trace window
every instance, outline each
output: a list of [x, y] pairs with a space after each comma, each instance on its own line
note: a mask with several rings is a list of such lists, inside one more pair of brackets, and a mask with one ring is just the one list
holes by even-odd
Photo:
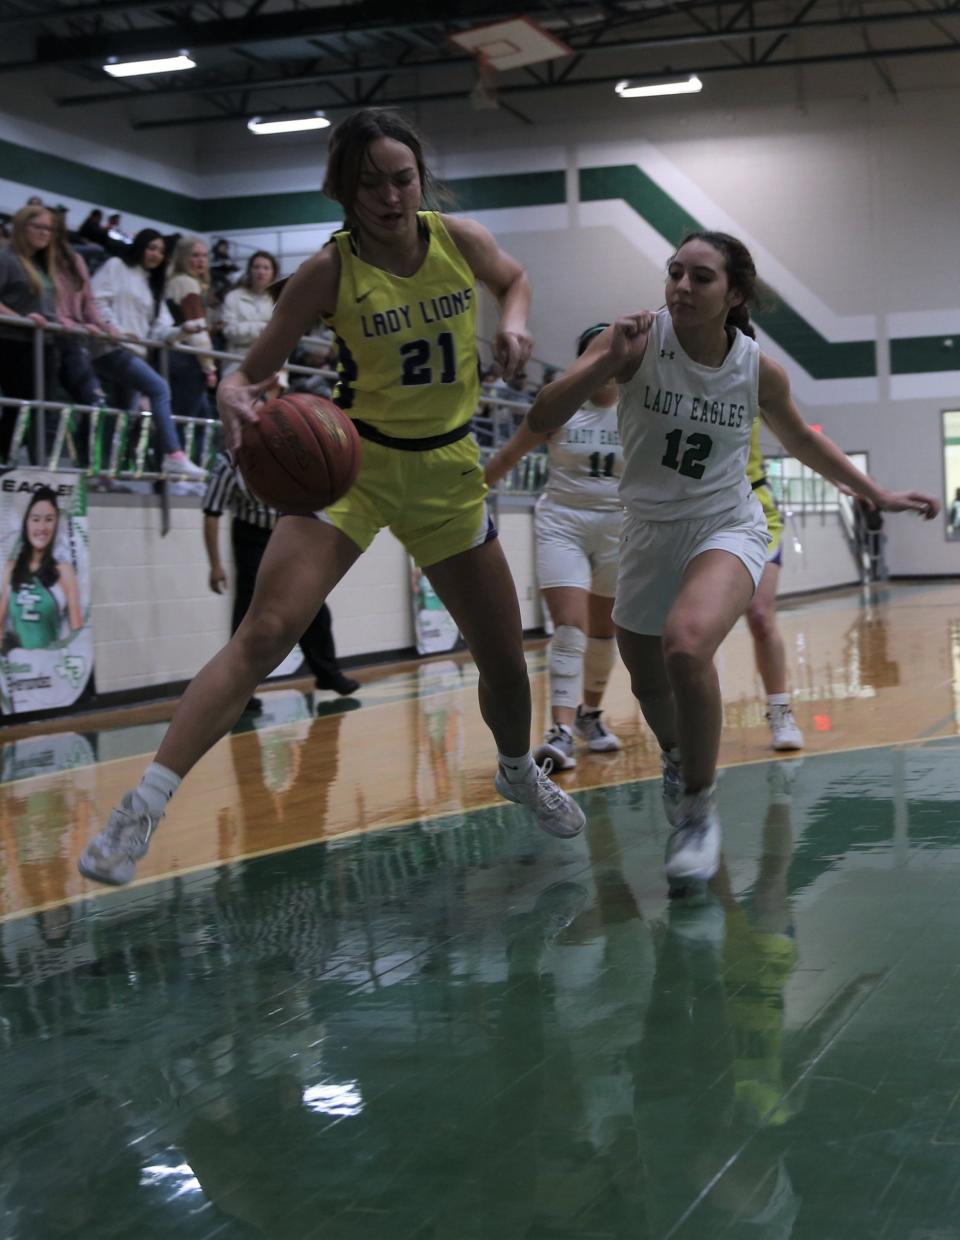
[[[787, 456], [765, 456], [766, 470], [771, 490], [778, 503], [783, 507], [797, 513], [813, 513], [836, 512], [839, 507], [839, 492], [834, 485], [794, 458]], [[863, 472], [867, 472], [867, 454], [862, 452], [851, 452], [846, 454], [851, 462]], [[958, 469], [960, 469], [960, 453], [958, 453]]]
[[946, 537], [951, 540], [960, 540], [960, 410], [951, 410], [942, 413], [945, 498], [944, 510], [946, 525]]

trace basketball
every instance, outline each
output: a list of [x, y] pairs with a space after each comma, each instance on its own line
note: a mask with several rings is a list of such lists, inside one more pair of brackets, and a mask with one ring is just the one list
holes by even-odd
[[237, 464], [250, 491], [264, 504], [293, 515], [307, 515], [328, 506], [343, 496], [355, 482], [361, 459], [360, 440], [352, 421], [330, 400], [316, 395], [297, 393], [279, 397], [258, 409], [258, 422], [243, 424], [241, 446], [237, 454]]

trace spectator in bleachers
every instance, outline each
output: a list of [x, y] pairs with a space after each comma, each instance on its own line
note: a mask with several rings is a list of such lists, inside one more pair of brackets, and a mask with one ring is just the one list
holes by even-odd
[[[112, 257], [97, 272], [92, 282], [101, 318], [125, 336], [157, 342], [172, 343], [182, 337], [183, 329], [175, 325], [164, 297], [164, 242], [161, 233], [149, 228], [140, 231], [123, 257]], [[147, 397], [156, 423], [163, 471], [198, 479], [206, 473], [191, 462], [182, 449], [172, 417], [170, 386], [146, 361], [146, 346], [127, 340], [122, 347], [114, 348], [96, 359], [95, 366], [101, 376], [117, 384], [128, 394], [127, 408], [136, 408], [136, 394], [141, 393]]]
[[133, 238], [121, 227], [121, 216], [119, 212], [109, 215], [106, 226], [106, 241], [105, 248], [111, 253], [122, 257], [123, 253], [132, 243]]
[[213, 247], [210, 264], [211, 283], [214, 295], [220, 303], [224, 300], [231, 287], [234, 275], [239, 269], [231, 258], [229, 240], [222, 238], [216, 240]]
[[78, 230], [79, 234], [90, 243], [105, 249], [108, 238], [106, 229], [103, 224], [103, 212], [99, 209], [92, 209]]
[[[31, 318], [37, 326], [45, 327], [55, 320], [56, 302], [51, 241], [54, 225], [52, 213], [41, 205], [27, 205], [17, 212], [12, 221], [10, 246], [0, 251], [0, 316], [17, 316]], [[33, 329], [3, 324], [0, 317], [0, 391], [5, 396], [28, 400], [35, 397]], [[17, 411], [5, 408], [0, 417], [0, 460], [7, 459]], [[48, 368], [52, 360], [52, 350], [48, 348], [46, 359]]]
[[[120, 335], [119, 331], [103, 319], [98, 308], [85, 262], [74, 250], [67, 238], [66, 211], [53, 213], [54, 230], [51, 242], [56, 299], [57, 320], [70, 332], [82, 331], [109, 337], [116, 345]], [[59, 357], [58, 378], [70, 398], [80, 404], [103, 405], [106, 399], [100, 380], [93, 368], [88, 338], [80, 335], [67, 335], [58, 337], [57, 350]]]
[[164, 295], [174, 320], [189, 337], [189, 344], [203, 351], [197, 354], [170, 353], [170, 380], [175, 411], [182, 417], [211, 417], [211, 412], [206, 393], [215, 389], [218, 379], [215, 362], [209, 352], [212, 346], [207, 319], [210, 291], [208, 249], [206, 242], [197, 236], [187, 235], [180, 238], [171, 257]]
[[[278, 278], [279, 270], [276, 258], [268, 252], [260, 250], [252, 254], [247, 263], [246, 270], [237, 287], [226, 294], [222, 310], [222, 326], [227, 351], [244, 354], [272, 317], [277, 292], [270, 287]], [[241, 362], [224, 362], [223, 376], [238, 369]]]

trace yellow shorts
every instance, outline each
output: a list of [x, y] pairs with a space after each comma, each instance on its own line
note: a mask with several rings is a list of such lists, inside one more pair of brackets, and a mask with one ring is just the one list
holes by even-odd
[[762, 506], [767, 523], [769, 539], [768, 558], [768, 563], [782, 564], [782, 551], [781, 544], [784, 525], [782, 514], [768, 485], [763, 485], [755, 488], [755, 493]]
[[388, 527], [422, 569], [481, 544], [496, 534], [485, 507], [486, 486], [475, 439], [469, 435], [455, 443], [424, 451], [407, 451], [390, 448], [365, 439], [362, 444], [363, 458], [358, 478], [348, 494], [319, 514], [365, 551], [381, 528]]

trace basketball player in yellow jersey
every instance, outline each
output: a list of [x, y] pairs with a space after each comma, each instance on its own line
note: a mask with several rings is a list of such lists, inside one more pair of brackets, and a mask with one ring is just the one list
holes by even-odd
[[315, 518], [281, 515], [262, 561], [251, 606], [232, 640], [197, 675], [179, 705], [159, 751], [136, 789], [129, 791], [82, 855], [78, 866], [86, 876], [112, 885], [130, 881], [172, 794], [203, 753], [234, 725], [256, 686], [288, 652], [326, 598], [380, 529], [387, 525], [409, 550], [456, 621], [478, 666], [480, 708], [498, 746], [497, 789], [505, 798], [530, 807], [540, 827], [556, 836], [576, 836], [585, 824], [581, 808], [534, 764], [530, 751], [531, 704], [515, 585], [485, 511], [483, 471], [468, 426], [479, 398], [474, 330], [477, 281], [486, 285], [501, 306], [494, 351], [507, 376], [525, 362], [533, 345], [525, 324], [531, 295], [524, 271], [478, 223], [420, 210], [431, 183], [418, 134], [401, 115], [367, 108], [339, 124], [331, 136], [324, 191], [344, 207], [345, 228], [287, 282], [269, 324], [249, 350], [242, 367], [224, 380], [217, 395], [229, 449], [238, 448], [243, 423], [257, 421], [256, 402], [273, 384], [275, 373], [320, 316], [333, 325], [340, 345], [340, 382], [336, 396], [364, 436], [363, 462], [355, 485], [346, 497]]
[[787, 684], [787, 673], [784, 643], [778, 627], [776, 598], [783, 559], [782, 539], [784, 528], [783, 518], [768, 484], [760, 441], [761, 418], [756, 418], [753, 425], [747, 468], [747, 478], [754, 493], [761, 504], [766, 519], [769, 537], [768, 557], [755, 593], [746, 613], [747, 622], [753, 639], [755, 660], [767, 697], [767, 719], [770, 727], [772, 749], [779, 751], [795, 751], [803, 748], [803, 736], [793, 715]]

